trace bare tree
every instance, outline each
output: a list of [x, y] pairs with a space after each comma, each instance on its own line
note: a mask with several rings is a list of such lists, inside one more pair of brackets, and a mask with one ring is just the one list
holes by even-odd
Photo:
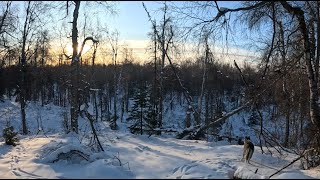
[[[167, 59], [169, 63], [175, 77], [179, 83], [179, 87], [180, 87], [186, 100], [187, 100], [189, 109], [192, 111], [195, 119], [195, 122], [198, 126], [201, 122], [200, 115], [198, 111], [193, 105], [193, 99], [189, 92], [183, 85], [171, 57], [169, 55], [169, 50], [174, 47], [173, 38], [174, 38], [174, 34], [172, 22], [171, 17], [166, 17], [167, 13], [167, 5], [168, 4], [164, 3], [163, 13], [164, 12], [162, 25], [161, 23], [160, 28], [160, 35], [159, 33], [155, 22], [151, 17], [146, 7], [143, 2], [143, 4], [144, 8], [147, 13], [150, 22], [152, 23], [153, 29], [155, 29], [156, 36], [159, 42], [161, 50], [161, 66], [163, 66], [164, 68], [165, 59]], [[163, 103], [163, 96], [161, 88], [163, 88], [163, 83], [162, 85], [163, 80], [161, 80], [161, 76], [163, 76], [163, 71], [160, 66], [160, 97], [159, 104], [160, 102], [159, 111], [159, 116], [161, 116], [161, 118], [158, 118], [159, 123], [158, 127], [162, 127], [162, 116], [163, 107], [161, 107]]]
[[[13, 49], [10, 39], [12, 35], [11, 33], [16, 29], [15, 24], [16, 19], [13, 12], [12, 6], [12, 2], [10, 1], [4, 1], [6, 2], [1, 2], [0, 6], [2, 10], [0, 16], [0, 48], [1, 46], [0, 54], [1, 58], [2, 56], [2, 60], [0, 63], [0, 70], [4, 67], [8, 65], [10, 66], [11, 65], [11, 61], [15, 58], [16, 54], [14, 50]], [[0, 91], [0, 101], [2, 98], [2, 94], [3, 96], [4, 88], [3, 90], [1, 86]]]
[[[70, 112], [71, 116], [71, 125], [72, 131], [76, 132], [77, 134], [78, 130], [78, 120], [80, 103], [79, 100], [79, 71], [80, 61], [84, 46], [86, 42], [86, 41], [90, 40], [94, 43], [98, 43], [99, 42], [92, 37], [86, 37], [83, 41], [80, 47], [80, 51], [78, 53], [78, 31], [77, 27], [79, 12], [81, 1], [73, 1], [75, 7], [73, 12], [72, 31], [72, 46], [73, 50], [72, 57], [71, 66], [73, 67], [72, 74], [73, 77], [71, 81], [71, 108]], [[113, 6], [108, 6], [108, 4], [104, 4], [107, 5], [107, 9], [110, 11], [112, 7]], [[67, 11], [69, 7], [69, 2], [67, 0]]]
[[0, 44], [3, 48], [5, 50], [1, 50], [0, 53], [4, 52], [3, 51], [12, 49], [12, 43], [9, 42], [11, 42], [10, 39], [14, 39], [14, 35], [12, 34], [15, 30], [17, 28], [15, 24], [17, 20], [16, 16], [14, 14], [14, 10], [15, 10], [12, 4], [12, 1], [3, 1], [5, 2], [1, 2], [2, 12], [1, 11], [0, 26]]
[[[78, 125], [79, 105], [79, 92], [78, 88], [79, 84], [79, 59], [81, 55], [81, 53], [79, 57], [78, 54], [78, 34], [77, 23], [79, 12], [80, 5], [80, 1], [74, 1], [75, 5], [74, 12], [73, 11], [72, 31], [72, 46], [73, 50], [72, 57], [71, 65], [73, 66], [72, 74], [74, 77], [71, 81], [71, 112], [70, 110], [71, 118], [71, 130], [77, 133], [78, 133]], [[67, 4], [68, 6], [68, 1]]]
[[36, 2], [28, 1], [26, 5], [25, 13], [25, 18], [23, 26], [22, 35], [22, 44], [20, 60], [20, 70], [21, 68], [19, 91], [20, 89], [20, 96], [21, 110], [22, 124], [22, 128], [23, 134], [27, 134], [28, 132], [27, 126], [26, 123], [26, 116], [25, 112], [26, 104], [26, 84], [25, 86], [26, 80], [26, 76], [27, 56], [27, 49], [28, 43], [30, 36], [31, 31], [34, 30], [35, 20], [40, 17], [37, 15], [37, 11], [41, 11], [42, 5], [44, 5], [40, 2]]
[[117, 30], [112, 33], [112, 34], [107, 37], [109, 37], [109, 41], [112, 49], [112, 56], [114, 68], [114, 92], [113, 107], [114, 113], [112, 121], [110, 125], [113, 130], [117, 129], [117, 124], [116, 122], [118, 118], [117, 111], [117, 101], [118, 91], [117, 74], [117, 59], [119, 44], [118, 46], [119, 40], [119, 33]]
[[[151, 19], [150, 13], [148, 11], [144, 3], [142, 3], [144, 8], [147, 13], [149, 20], [152, 24], [152, 26], [156, 42], [154, 43], [158, 42], [161, 53], [160, 58], [160, 72], [158, 73], [159, 77], [159, 106], [158, 119], [158, 128], [162, 128], [163, 114], [163, 103], [165, 95], [164, 92], [164, 73], [165, 61], [168, 55], [167, 53], [168, 53], [170, 45], [172, 45], [173, 33], [171, 22], [172, 22], [171, 19], [170, 15], [168, 18], [168, 7], [166, 3], [166, 1], [162, 10], [163, 12], [163, 16], [161, 24], [158, 28], [156, 25], [156, 21]], [[156, 60], [156, 48], [155, 51], [155, 64], [157, 63]], [[157, 71], [156, 67], [155, 66], [155, 71]]]
[[[157, 54], [158, 48], [157, 29], [152, 26], [152, 32], [151, 32], [148, 34], [151, 38], [152, 43], [153, 43], [150, 48], [151, 49], [153, 50], [153, 58], [152, 56], [154, 63], [154, 78], [152, 86], [152, 108], [153, 112], [152, 117], [152, 121], [157, 122], [158, 120], [157, 121], [159, 110], [159, 97], [158, 99], [159, 94], [158, 69], [157, 63], [158, 65], [158, 59]], [[155, 26], [156, 28], [156, 20], [153, 21]]]

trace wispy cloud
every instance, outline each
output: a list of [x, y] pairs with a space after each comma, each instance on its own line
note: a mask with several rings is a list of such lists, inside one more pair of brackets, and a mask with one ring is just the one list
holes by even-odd
[[[240, 65], [241, 65], [245, 62], [249, 63], [250, 64], [256, 64], [259, 58], [260, 54], [252, 51], [237, 47], [232, 47], [224, 48], [220, 46], [212, 46], [211, 49], [212, 50], [215, 57], [216, 58], [221, 62], [228, 63], [233, 63], [234, 59]], [[140, 60], [140, 61], [144, 61], [148, 60], [151, 54], [150, 53], [149, 55], [147, 50], [150, 43], [148, 40], [126, 40], [121, 42], [121, 44], [126, 45], [127, 45], [127, 47], [132, 49], [133, 56]], [[184, 46], [184, 53], [182, 53], [182, 61], [183, 59], [192, 58], [196, 58], [198, 55], [196, 48], [191, 44]]]

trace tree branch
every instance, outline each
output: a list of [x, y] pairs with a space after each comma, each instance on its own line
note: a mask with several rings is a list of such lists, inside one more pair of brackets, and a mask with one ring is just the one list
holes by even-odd
[[279, 170], [268, 177], [271, 178], [273, 176], [277, 174], [283, 170], [291, 165], [303, 157], [304, 157], [304, 155], [308, 152], [312, 150], [314, 150], [314, 148], [313, 148], [306, 150], [304, 153], [290, 163]]
[[[204, 23], [208, 23], [216, 21], [222, 16], [229, 12], [232, 12], [245, 11], [257, 8], [262, 6], [268, 3], [270, 3], [266, 1], [262, 1], [254, 5], [240, 8], [232, 9], [224, 8], [218, 9], [218, 15], [217, 13], [216, 17], [211, 20], [205, 21], [202, 22]], [[218, 6], [216, 7], [218, 8]]]
[[80, 51], [78, 55], [78, 59], [79, 58], [81, 57], [84, 46], [87, 40], [90, 40], [94, 43], [98, 43], [99, 41], [94, 39], [93, 37], [89, 37], [85, 38], [82, 44]]

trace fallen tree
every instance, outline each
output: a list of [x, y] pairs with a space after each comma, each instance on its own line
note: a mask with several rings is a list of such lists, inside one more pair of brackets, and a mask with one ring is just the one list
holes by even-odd
[[224, 121], [228, 118], [235, 114], [239, 112], [250, 105], [252, 101], [249, 101], [240, 107], [231, 111], [231, 112], [225, 114], [221, 117], [214, 120], [210, 123], [206, 125], [201, 124], [192, 128], [186, 129], [177, 135], [177, 138], [180, 139], [200, 139], [201, 135], [205, 130], [211, 126], [215, 125], [216, 124]]
[[[192, 128], [190, 128], [186, 129], [177, 135], [177, 138], [180, 139], [200, 139], [201, 136], [206, 129], [218, 123], [222, 122], [226, 120], [233, 115], [237, 113], [256, 102], [257, 98], [258, 99], [266, 92], [271, 88], [274, 87], [275, 83], [279, 81], [286, 73], [282, 73], [284, 74], [280, 74], [278, 78], [276, 79], [271, 83], [270, 83], [268, 87], [267, 87], [258, 94], [254, 95], [254, 93], [252, 93], [252, 97], [245, 103], [241, 106], [227, 113], [222, 115], [222, 117], [214, 119], [213, 120], [212, 122], [208, 124], [204, 124], [202, 123], [199, 125], [195, 126]], [[291, 70], [291, 69], [295, 67], [293, 65], [291, 68], [287, 69], [287, 71], [286, 72]], [[261, 133], [263, 133], [262, 130], [261, 128]]]

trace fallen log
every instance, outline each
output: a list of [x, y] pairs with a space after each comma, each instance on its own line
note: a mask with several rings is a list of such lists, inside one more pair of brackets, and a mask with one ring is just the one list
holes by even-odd
[[190, 129], [190, 128], [183, 131], [177, 135], [177, 138], [180, 139], [193, 139], [197, 140], [200, 139], [202, 132], [211, 126], [216, 125], [214, 124], [219, 123], [226, 120], [233, 115], [239, 112], [248, 106], [253, 102], [251, 101], [249, 101], [240, 107], [231, 111], [232, 112], [225, 113], [227, 114], [222, 115], [222, 117], [216, 119], [212, 122], [206, 125], [201, 124], [198, 126], [193, 127], [195, 128]]

